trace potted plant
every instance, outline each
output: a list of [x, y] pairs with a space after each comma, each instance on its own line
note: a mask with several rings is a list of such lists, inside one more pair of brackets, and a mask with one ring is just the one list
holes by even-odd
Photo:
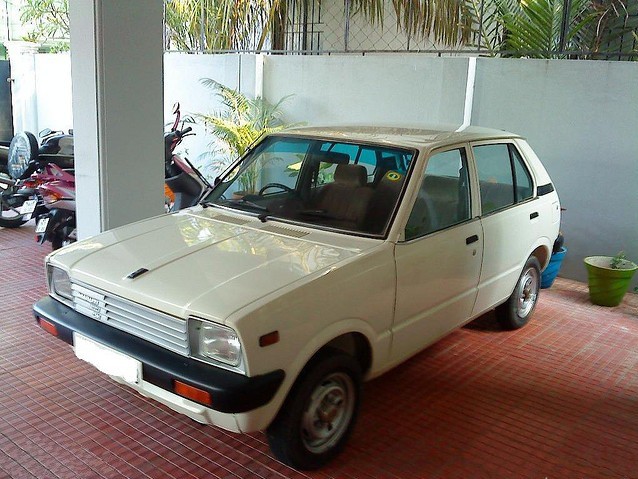
[[613, 257], [605, 256], [593, 256], [583, 259], [588, 272], [588, 280], [590, 299], [594, 304], [605, 306], [617, 306], [622, 300], [629, 286], [631, 280], [638, 267], [634, 262], [628, 260], [622, 251]]
[[[290, 96], [284, 97], [275, 104], [270, 103], [261, 97], [250, 98], [239, 91], [227, 87], [212, 79], [205, 78], [201, 80], [203, 85], [214, 90], [222, 105], [222, 110], [209, 114], [200, 113], [195, 115], [198, 120], [202, 121], [209, 132], [215, 137], [218, 147], [215, 151], [223, 153], [215, 162], [216, 169], [221, 171], [236, 159], [244, 155], [250, 146], [265, 134], [273, 133], [295, 125], [287, 124], [283, 121], [282, 103]], [[240, 190], [233, 193], [236, 198], [255, 193], [259, 179], [257, 169], [253, 165], [237, 173]]]

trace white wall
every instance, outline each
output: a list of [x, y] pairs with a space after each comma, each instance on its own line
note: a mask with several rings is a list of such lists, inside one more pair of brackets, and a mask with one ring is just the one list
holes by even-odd
[[[510, 59], [478, 59], [472, 124], [506, 129], [525, 135], [552, 175], [564, 207], [563, 230], [569, 250], [561, 275], [583, 280], [587, 277], [581, 259], [592, 254], [614, 254], [622, 249], [634, 260], [638, 260], [638, 133], [638, 63]], [[379, 54], [362, 56], [337, 55], [323, 56], [265, 56], [263, 67], [263, 94], [273, 102], [286, 95], [294, 94], [283, 106], [289, 121], [316, 124], [372, 123], [394, 125], [415, 125], [437, 122], [462, 123], [468, 59], [464, 58], [435, 58], [412, 54], [400, 55]], [[203, 112], [216, 110], [219, 102], [198, 82], [201, 77], [210, 77], [250, 94], [259, 90], [259, 59], [252, 55], [202, 55], [166, 54], [165, 59], [165, 120], [170, 121], [170, 106], [178, 99], [184, 112]], [[202, 160], [211, 139], [200, 130], [197, 137], [187, 138], [183, 144], [192, 159]], [[46, 96], [51, 109], [63, 118], [70, 105], [61, 104], [65, 97], [59, 94], [65, 88], [57, 86], [58, 94], [40, 90], [37, 97]], [[49, 113], [41, 112], [43, 102], [38, 101], [38, 116], [46, 117]], [[46, 89], [47, 82], [37, 83]]]
[[633, 261], [638, 261], [638, 87], [638, 62], [572, 61], [516, 59], [478, 59], [472, 124], [508, 129], [524, 135], [546, 166], [555, 184], [565, 210], [562, 225], [568, 252], [561, 274], [571, 278], [586, 279], [582, 258], [589, 255], [613, 255], [622, 249]]
[[352, 123], [389, 124], [462, 123], [467, 69], [467, 60], [462, 58], [434, 58], [415, 55], [377, 54], [362, 56], [339, 55], [321, 56], [269, 56], [265, 58], [264, 77], [264, 96], [273, 102], [290, 93], [295, 95], [284, 105], [290, 121], [314, 124], [337, 124]]
[[73, 121], [71, 107], [72, 94], [71, 81], [71, 62], [69, 52], [59, 54], [41, 54], [35, 55], [35, 84], [36, 90], [37, 120], [38, 132], [48, 127], [52, 130], [68, 130], [73, 127]]
[[[261, 55], [194, 55], [182, 53], [167, 53], [164, 57], [164, 117], [167, 124], [172, 123], [173, 119], [172, 108], [175, 102], [179, 102], [183, 119], [220, 110], [221, 104], [214, 91], [203, 86], [201, 80], [205, 78], [214, 79], [230, 88], [238, 89], [251, 97], [261, 93], [258, 83], [259, 65], [262, 61]], [[201, 124], [190, 124], [196, 135], [185, 138], [176, 152], [187, 157], [211, 179], [219, 173], [218, 168], [211, 167], [212, 158], [210, 152], [215, 147], [210, 144], [215, 141]]]

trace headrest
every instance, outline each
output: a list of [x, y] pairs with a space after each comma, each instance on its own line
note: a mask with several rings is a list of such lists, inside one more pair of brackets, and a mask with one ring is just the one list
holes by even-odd
[[345, 153], [319, 151], [312, 154], [312, 160], [319, 162], [329, 163], [336, 164], [348, 164], [350, 159], [349, 155]]
[[338, 164], [335, 171], [334, 176], [335, 183], [354, 187], [363, 186], [367, 183], [367, 171], [364, 166], [355, 164]]

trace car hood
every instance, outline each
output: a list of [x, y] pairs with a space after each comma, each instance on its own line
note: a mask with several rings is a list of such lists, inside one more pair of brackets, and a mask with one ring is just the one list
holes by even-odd
[[[324, 274], [338, 264], [355, 257], [379, 242], [337, 234], [305, 229], [273, 222], [264, 223], [254, 218], [201, 208], [172, 215], [166, 215], [109, 231], [62, 249], [50, 256], [50, 261], [69, 270], [73, 280], [170, 314], [183, 318], [194, 315], [223, 322], [233, 313], [266, 296], [311, 276]], [[347, 248], [343, 238], [349, 238]]]

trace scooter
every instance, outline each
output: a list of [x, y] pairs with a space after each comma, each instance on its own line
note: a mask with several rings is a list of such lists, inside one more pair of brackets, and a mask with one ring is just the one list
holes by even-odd
[[35, 229], [36, 241], [42, 244], [46, 241], [51, 241], [53, 250], [77, 241], [76, 223], [75, 176], [68, 171], [64, 170], [54, 163], [50, 163], [45, 165], [42, 171], [33, 174], [33, 180], [38, 183], [37, 190], [46, 212], [38, 215]]
[[197, 204], [205, 194], [212, 186], [196, 167], [185, 157], [174, 154], [175, 147], [180, 144], [183, 138], [194, 134], [191, 127], [182, 128], [178, 129], [181, 118], [180, 106], [177, 102], [173, 108], [175, 119], [170, 131], [164, 134], [165, 152], [165, 183], [173, 197], [167, 211], [177, 211]]
[[42, 171], [46, 164], [54, 164], [63, 169], [72, 169], [74, 165], [72, 129], [67, 133], [47, 129], [40, 132], [42, 143], [39, 147], [37, 140], [33, 134], [29, 132], [18, 133], [12, 140], [9, 147], [6, 169], [8, 173], [0, 173], [0, 226], [8, 228], [17, 228], [32, 218], [38, 216], [46, 211], [37, 190], [40, 179], [34, 174]]

